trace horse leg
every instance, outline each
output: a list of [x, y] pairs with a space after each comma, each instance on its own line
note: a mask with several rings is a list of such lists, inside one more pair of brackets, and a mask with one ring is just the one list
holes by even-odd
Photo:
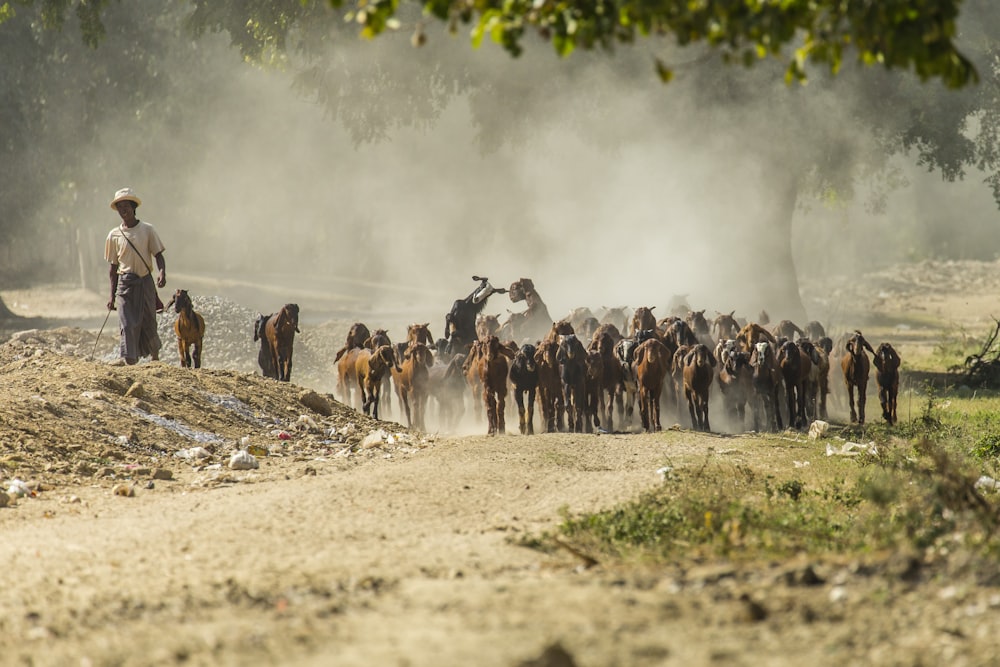
[[414, 422], [411, 416], [411, 408], [408, 396], [409, 391], [405, 389], [399, 393], [398, 396], [403, 407], [407, 422], [409, 428], [414, 428]]
[[522, 435], [526, 434], [526, 411], [523, 392], [520, 388], [515, 388], [514, 397], [517, 408], [519, 420], [519, 431]]
[[379, 412], [381, 392], [381, 381], [373, 382], [371, 387], [369, 387], [369, 399], [372, 405], [372, 415], [374, 419], [379, 420]]
[[[854, 387], [853, 383], [847, 382], [846, 384], [850, 410], [850, 423], [857, 423], [858, 418], [857, 413], [855, 408]], [[859, 389], [859, 395], [860, 393], [860, 387]]]
[[780, 431], [784, 429], [780, 411], [779, 392], [779, 385], [776, 384], [773, 391], [773, 396], [771, 400], [771, 406], [774, 422], [776, 425], [776, 430]]
[[489, 391], [484, 384], [482, 391], [482, 399], [486, 414], [488, 426], [487, 435], [491, 436], [495, 434], [495, 404], [493, 404]]
[[650, 419], [651, 429], [654, 431], [662, 431], [661, 420], [661, 395], [658, 390], [652, 397], [650, 403], [651, 418]]
[[858, 423], [862, 425], [865, 423], [865, 417], [866, 395], [867, 388], [865, 385], [859, 384], [857, 390], [858, 416]]
[[201, 368], [203, 339], [199, 339], [194, 346], [194, 351], [193, 355], [194, 365], [195, 368]]
[[526, 435], [534, 435], [533, 426], [533, 417], [536, 389], [529, 389], [528, 394], [527, 403], [525, 407], [526, 411], [526, 418], [525, 422], [526, 432], [525, 430]]
[[692, 429], [698, 430], [699, 426], [699, 421], [695, 404], [695, 398], [692, 390], [685, 388], [684, 393], [691, 421]]
[[501, 435], [505, 435], [505, 431], [506, 388], [502, 388], [496, 392], [497, 432]]
[[596, 427], [601, 428], [601, 418], [604, 417], [606, 423], [608, 423], [607, 407], [603, 390], [598, 389], [596, 396], [597, 405], [596, 405], [594, 410], [595, 416], [594, 423]]
[[386, 406], [384, 406], [387, 415], [391, 413], [391, 397], [392, 393], [390, 385], [390, 373], [387, 373], [382, 379], [381, 384], [380, 395], [386, 395]]
[[650, 430], [649, 411], [649, 403], [646, 391], [644, 389], [639, 391], [639, 400], [638, 398], [641, 424], [644, 431], [649, 432]]

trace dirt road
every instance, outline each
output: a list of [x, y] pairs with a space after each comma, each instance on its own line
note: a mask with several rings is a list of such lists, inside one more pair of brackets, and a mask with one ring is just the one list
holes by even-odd
[[[693, 558], [668, 566], [594, 564], [550, 537], [563, 509], [574, 514], [610, 507], [660, 483], [661, 466], [694, 466], [710, 451], [733, 462], [785, 466], [819, 459], [825, 453], [800, 442], [670, 431], [658, 434], [427, 437], [366, 419], [337, 404], [327, 416], [305, 407], [302, 388], [223, 369], [191, 372], [163, 363], [126, 368], [87, 359], [94, 333], [57, 329], [0, 345], [0, 468], [5, 486], [20, 478], [36, 492], [1, 510], [0, 664], [65, 665], [452, 665], [580, 667], [652, 665], [994, 665], [1000, 642], [1000, 588], [959, 567], [913, 580], [908, 553], [736, 565]], [[226, 463], [244, 436], [269, 450], [254, 470], [231, 470]], [[176, 457], [206, 433], [212, 458], [196, 461]]]

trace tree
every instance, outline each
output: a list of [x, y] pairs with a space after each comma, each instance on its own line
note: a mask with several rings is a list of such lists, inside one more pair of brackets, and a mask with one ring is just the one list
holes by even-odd
[[[488, 36], [516, 57], [539, 39], [549, 40], [559, 55], [591, 50], [616, 51], [617, 57], [601, 64], [643, 85], [636, 62], [653, 63], [662, 79], [697, 78], [695, 88], [709, 110], [720, 103], [749, 105], [760, 101], [762, 89], [775, 103], [773, 80], [810, 81], [808, 91], [841, 87], [848, 68], [852, 83], [870, 88], [870, 95], [851, 110], [851, 121], [868, 132], [868, 143], [815, 141], [811, 151], [790, 150], [820, 133], [836, 137], [837, 127], [814, 127], [809, 123], [810, 99], [799, 87], [782, 88], [779, 119], [789, 141], [753, 143], [766, 169], [780, 182], [769, 213], [779, 227], [776, 264], [785, 267], [765, 289], [770, 295], [782, 290], [792, 316], [802, 312], [795, 283], [791, 250], [784, 247], [793, 210], [803, 193], [849, 192], [858, 168], [877, 170], [891, 154], [910, 148], [948, 177], [959, 177], [963, 164], [992, 168], [989, 150], [990, 107], [968, 93], [946, 97], [946, 87], [960, 87], [977, 80], [979, 71], [994, 74], [959, 51], [955, 41], [959, 1], [914, 4], [910, 2], [696, 3], [669, 1], [654, 6], [632, 2], [613, 5], [602, 2], [539, 3], [429, 2], [418, 5], [379, 1], [348, 10], [338, 3], [294, 2], [219, 3], [196, 0], [186, 22], [196, 33], [225, 32], [247, 60], [271, 66], [301, 57], [300, 86], [325, 103], [360, 141], [378, 140], [399, 124], [431, 123], [455, 94], [469, 95], [483, 129], [481, 145], [487, 150], [530, 133], [531, 122], [514, 129], [487, 105], [475, 106], [477, 95], [486, 88], [511, 87], [521, 115], [545, 107], [545, 98], [524, 96], [515, 77], [487, 81], [465, 61], [443, 56], [433, 69], [422, 63], [403, 63], [404, 75], [389, 76], [380, 60], [346, 66], [334, 55], [345, 38], [341, 18], [345, 12], [365, 37], [406, 28], [414, 43], [434, 50], [443, 40], [433, 36], [425, 14], [439, 18], [451, 29], [471, 25], [474, 45]], [[79, 26], [88, 42], [101, 42], [104, 18], [115, 14], [104, 2], [88, 3]], [[986, 109], [977, 143], [956, 152], [954, 145], [971, 108]], [[585, 70], [577, 53], [549, 93], [554, 97], [572, 92], [575, 75]], [[389, 86], [404, 87], [411, 93], [407, 107], [387, 109], [376, 100]], [[53, 26], [65, 19], [66, 3], [41, 0], [34, 5]], [[846, 53], [853, 53], [862, 64], [881, 64], [892, 76], [843, 67]], [[717, 66], [716, 52], [723, 61], [758, 65], [750, 70]], [[950, 113], [939, 118], [926, 113], [928, 99]], [[918, 86], [918, 80], [938, 79], [947, 86]], [[976, 44], [979, 57], [989, 53], [988, 42]], [[582, 61], [592, 68], [599, 58], [589, 57]], [[640, 36], [668, 38], [647, 40], [640, 49]], [[730, 121], [718, 113], [718, 128]], [[910, 70], [915, 76], [899, 75], [898, 70]], [[618, 45], [632, 43], [636, 48], [618, 49]]]

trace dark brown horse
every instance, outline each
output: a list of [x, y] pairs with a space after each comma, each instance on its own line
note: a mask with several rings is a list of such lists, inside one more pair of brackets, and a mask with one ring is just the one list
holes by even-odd
[[706, 432], [710, 431], [709, 410], [709, 394], [714, 375], [714, 369], [717, 362], [711, 350], [705, 344], [697, 344], [691, 348], [684, 358], [683, 379], [684, 394], [687, 401], [693, 428]]
[[294, 337], [295, 333], [299, 333], [298, 323], [299, 319], [299, 305], [292, 303], [284, 305], [278, 313], [272, 315], [265, 325], [265, 334], [271, 349], [274, 367], [277, 371], [277, 380], [286, 382], [290, 380]]
[[891, 344], [884, 342], [877, 348], [873, 361], [877, 369], [876, 379], [879, 390], [879, 398], [884, 418], [891, 426], [897, 422], [897, 399], [899, 383], [899, 369], [901, 360], [898, 354]]
[[[851, 423], [864, 424], [867, 387], [870, 370], [870, 362], [865, 352], [866, 349], [874, 354], [874, 350], [857, 329], [846, 342], [846, 350], [841, 359], [841, 366], [848, 394]], [[855, 405], [855, 390], [857, 390], [857, 409]]]

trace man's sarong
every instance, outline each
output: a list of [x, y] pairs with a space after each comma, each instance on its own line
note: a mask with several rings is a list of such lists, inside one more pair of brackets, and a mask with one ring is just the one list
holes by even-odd
[[155, 317], [156, 289], [155, 283], [151, 274], [141, 277], [133, 273], [127, 273], [119, 276], [117, 292], [117, 305], [120, 327], [120, 356], [128, 360], [137, 360], [141, 357], [157, 355], [162, 346], [157, 330], [157, 325]]

